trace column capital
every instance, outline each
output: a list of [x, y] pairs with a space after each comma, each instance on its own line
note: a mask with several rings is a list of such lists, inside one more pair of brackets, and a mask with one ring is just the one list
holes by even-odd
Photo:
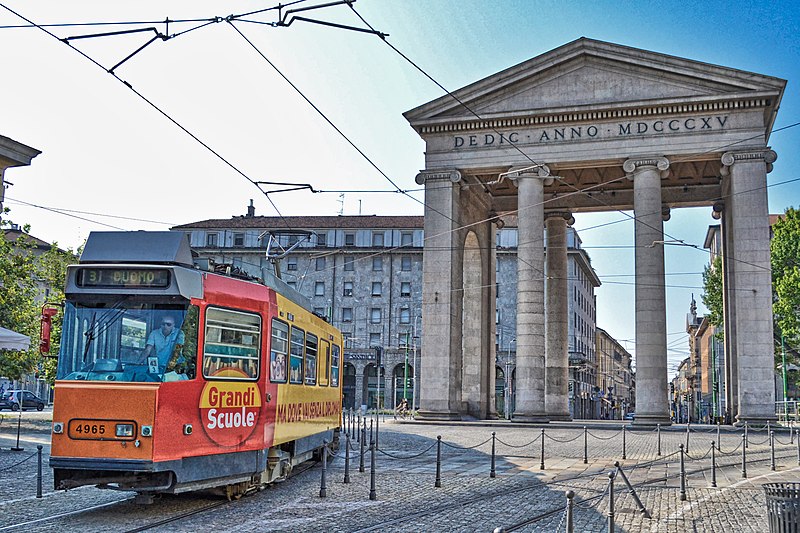
[[636, 157], [628, 159], [623, 163], [623, 170], [625, 171], [627, 179], [633, 180], [635, 171], [640, 168], [654, 168], [659, 171], [662, 179], [668, 177], [670, 162], [665, 156], [644, 156], [642, 157]]
[[518, 180], [525, 178], [537, 178], [542, 179], [544, 185], [549, 185], [553, 183], [554, 179], [551, 175], [550, 168], [544, 164], [536, 164], [523, 167], [512, 167], [508, 172], [501, 174], [500, 179], [510, 179], [515, 186], [518, 186]]
[[549, 218], [562, 218], [566, 221], [567, 225], [572, 225], [576, 222], [571, 212], [565, 211], [547, 211], [544, 215], [545, 221]]
[[772, 164], [777, 158], [776, 152], [767, 147], [738, 151], [726, 152], [721, 157], [722, 166], [719, 173], [723, 176], [727, 176], [730, 172], [730, 167], [739, 162], [756, 162], [763, 161], [766, 165], [767, 173], [771, 172], [773, 168]]
[[416, 176], [415, 181], [417, 184], [422, 185], [428, 182], [439, 181], [449, 181], [456, 184], [462, 180], [462, 174], [456, 169], [436, 169], [426, 170], [428, 169], [420, 171]]

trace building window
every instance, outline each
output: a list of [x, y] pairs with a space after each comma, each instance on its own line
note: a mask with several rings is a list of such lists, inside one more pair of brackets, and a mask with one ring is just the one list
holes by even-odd
[[294, 281], [287, 281], [287, 285], [292, 288], [295, 289], [296, 289], [297, 282], [293, 280]]
[[401, 282], [400, 292], [400, 296], [403, 297], [410, 297], [411, 295], [411, 282], [409, 281], [403, 281], [405, 282]]
[[315, 283], [315, 291], [314, 295], [317, 296], [324, 296], [325, 294], [325, 285], [324, 281], [318, 281], [316, 282]]
[[383, 257], [381, 256], [376, 256], [372, 258], [372, 270], [375, 271], [382, 271], [383, 267]]
[[244, 246], [245, 234], [243, 233], [234, 233], [233, 236], [233, 246], [238, 247], [242, 247]]
[[352, 349], [353, 347], [352, 333], [348, 332], [343, 332], [342, 335], [344, 343], [345, 348], [348, 349]]
[[353, 282], [351, 281], [345, 281], [343, 284], [343, 296], [353, 296]]
[[382, 283], [380, 282], [373, 282], [372, 285], [372, 293], [371, 291], [372, 296], [381, 296], [382, 294]]
[[298, 267], [297, 266], [297, 257], [293, 257], [289, 256], [291, 257], [287, 257], [287, 271], [296, 271]]
[[345, 233], [345, 246], [355, 246], [355, 234], [353, 233]]
[[381, 346], [381, 334], [379, 333], [370, 333], [369, 336], [369, 345], [370, 347], [374, 347]]
[[349, 307], [344, 307], [346, 308], [342, 308], [342, 322], [352, 322], [353, 320], [353, 309]]
[[412, 263], [411, 256], [410, 256], [405, 255], [401, 257], [401, 271], [411, 271], [412, 269]]
[[411, 347], [411, 341], [410, 343], [411, 336], [411, 332], [406, 332], [402, 333], [398, 333], [398, 347], [402, 349], [407, 349]]
[[355, 259], [353, 258], [345, 258], [344, 265], [344, 270], [347, 271], [353, 271], [354, 269], [354, 265]]
[[409, 233], [405, 232], [401, 234], [401, 246], [408, 247], [409, 247], [413, 245], [413, 233]]
[[380, 308], [372, 308], [371, 311], [371, 323], [375, 324], [379, 324], [381, 322], [382, 316], [382, 309]]
[[209, 247], [217, 247], [218, 245], [218, 233], [208, 233], [206, 236], [206, 246]]
[[373, 232], [372, 235], [372, 246], [375, 247], [383, 247], [384, 245], [384, 236], [383, 232]]
[[400, 323], [403, 324], [409, 324], [410, 322], [410, 309], [406, 307], [400, 309]]
[[325, 233], [318, 233], [316, 234], [317, 240], [316, 242], [318, 247], [323, 247], [327, 246], [327, 234]]
[[324, 257], [319, 257], [317, 258], [316, 259], [316, 269], [317, 271], [321, 271], [325, 269], [326, 267], [326, 258]]

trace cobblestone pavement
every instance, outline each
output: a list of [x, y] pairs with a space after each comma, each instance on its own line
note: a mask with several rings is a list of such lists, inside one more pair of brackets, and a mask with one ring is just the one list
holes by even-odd
[[[771, 453], [767, 431], [750, 431], [747, 450], [747, 478], [742, 478], [742, 430], [720, 430], [721, 454], [716, 451], [716, 487], [712, 487], [711, 442], [717, 443], [717, 429], [706, 426], [692, 426], [685, 460], [685, 500], [681, 500], [679, 444], [687, 444], [686, 426], [666, 428], [659, 435], [656, 430], [628, 429], [623, 433], [620, 423], [595, 423], [584, 429], [580, 422], [543, 426], [525, 426], [486, 422], [446, 425], [387, 420], [382, 424], [376, 456], [375, 499], [370, 501], [370, 459], [365, 457], [365, 472], [359, 472], [359, 442], [351, 441], [349, 484], [344, 484], [344, 442], [327, 470], [327, 497], [320, 499], [321, 464], [249, 497], [158, 527], [154, 531], [208, 531], [213, 529], [244, 531], [491, 531], [500, 526], [519, 531], [563, 531], [567, 490], [575, 491], [575, 532], [609, 531], [609, 472], [619, 463], [651, 518], [645, 518], [620, 475], [615, 478], [614, 531], [682, 532], [687, 531], [768, 531], [763, 483], [800, 480], [797, 441], [786, 432], [776, 433], [775, 471], [771, 470]], [[8, 451], [15, 442], [7, 419], [0, 426], [0, 531], [124, 531], [220, 502], [218, 498], [197, 494], [163, 498], [148, 506], [135, 505], [130, 494], [87, 488], [55, 493], [47, 464], [49, 420], [38, 421], [25, 412], [21, 443], [24, 451]], [[43, 443], [43, 499], [36, 499], [36, 442]], [[437, 436], [442, 436], [440, 486], [435, 488]], [[495, 431], [496, 477], [490, 477], [492, 434]], [[95, 506], [81, 514], [46, 521], [42, 518]], [[8, 525], [41, 520], [16, 529]], [[545, 446], [543, 471], [541, 454], [543, 437]]]

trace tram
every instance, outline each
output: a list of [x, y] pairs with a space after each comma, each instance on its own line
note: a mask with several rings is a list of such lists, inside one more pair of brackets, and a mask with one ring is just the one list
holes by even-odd
[[287, 476], [294, 466], [313, 457], [327, 443], [338, 437], [342, 405], [341, 379], [342, 335], [334, 326], [313, 313], [306, 299], [268, 271], [262, 280], [244, 279], [197, 268], [185, 234], [174, 232], [92, 232], [77, 264], [68, 267], [53, 413], [51, 459], [56, 490], [88, 485], [137, 492], [145, 498], [158, 494], [216, 488], [233, 498]]

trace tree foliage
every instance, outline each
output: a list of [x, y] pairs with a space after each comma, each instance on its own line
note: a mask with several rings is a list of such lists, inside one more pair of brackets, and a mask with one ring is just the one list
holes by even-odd
[[[47, 249], [37, 248], [35, 241], [28, 236], [30, 227], [25, 225], [21, 236], [13, 242], [0, 236], [0, 326], [27, 335], [32, 340], [28, 351], [14, 351], [0, 350], [0, 375], [17, 380], [26, 373], [37, 372], [52, 383], [55, 376], [55, 359], [43, 359], [39, 352], [41, 307], [46, 302], [63, 302], [66, 271], [67, 264], [76, 262], [76, 255], [71, 251], [61, 251], [55, 242]], [[51, 353], [57, 353], [61, 330], [61, 313], [53, 318]], [[10, 223], [6, 221], [0, 221], [0, 230], [5, 231]]]
[[789, 207], [783, 217], [774, 224], [773, 229], [774, 234], [771, 243], [771, 262], [774, 296], [773, 310], [776, 329], [776, 333], [782, 335], [787, 343], [795, 347], [800, 346], [800, 319], [797, 314], [800, 310], [800, 211]]
[[701, 298], [703, 303], [709, 311], [708, 320], [712, 324], [721, 332], [724, 321], [723, 301], [722, 278], [722, 261], [720, 256], [716, 256], [712, 263], [704, 268], [703, 275], [703, 285], [704, 289]]

